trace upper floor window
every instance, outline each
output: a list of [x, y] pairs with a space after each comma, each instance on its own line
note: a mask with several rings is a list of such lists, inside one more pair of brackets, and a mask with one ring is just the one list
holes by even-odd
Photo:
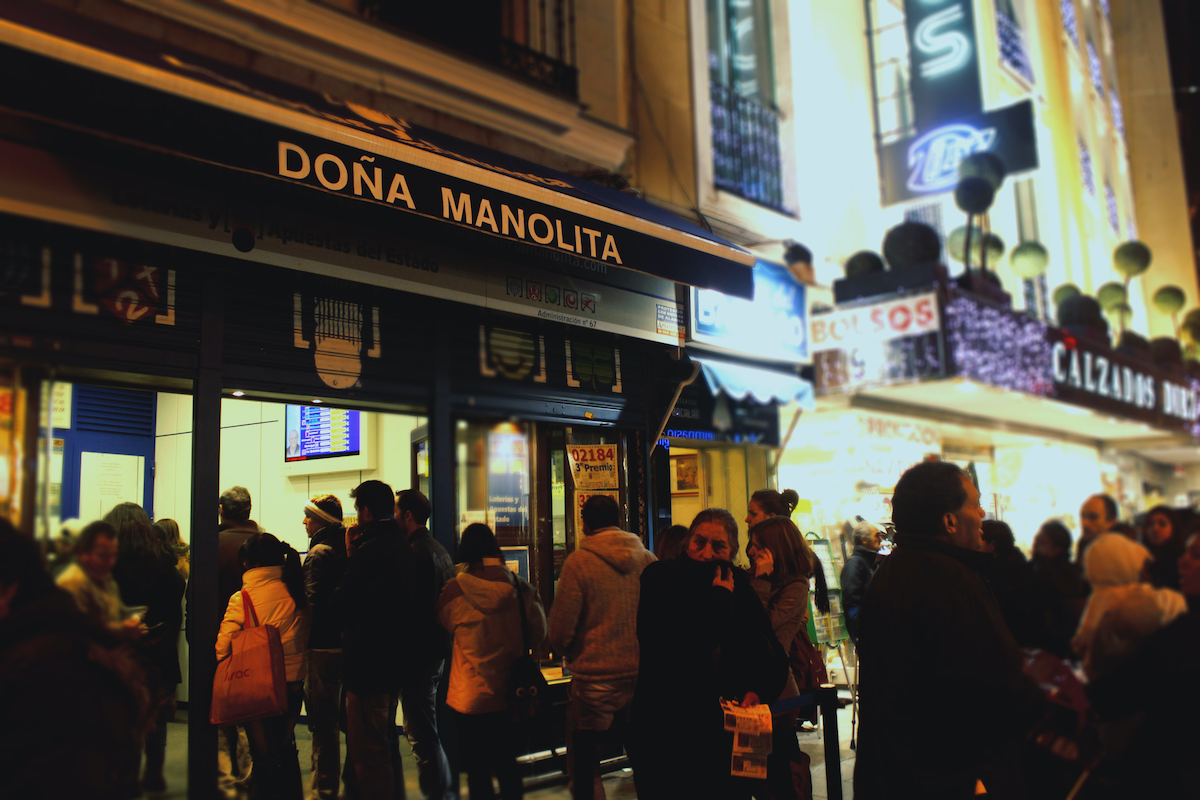
[[1096, 193], [1096, 179], [1093, 159], [1084, 141], [1079, 138], [1078, 143], [1080, 163], [1083, 185], [1088, 194], [1094, 197]]
[[471, 13], [464, 15], [462, 3], [430, 2], [409, 2], [405, 0], [365, 0], [362, 5], [364, 15], [382, 23], [419, 36], [514, 73], [545, 88], [557, 90], [573, 97], [578, 97], [578, 71], [576, 67], [575, 17], [575, 0], [495, 0], [473, 4]]
[[714, 167], [714, 182], [717, 187], [776, 210], [784, 210], [779, 135], [780, 121], [776, 103], [769, 0], [707, 0], [709, 77]]
[[1060, 6], [1063, 22], [1064, 29], [1077, 48], [1080, 45], [1078, 21], [1074, 4], [1074, 0], [1060, 0]]
[[1086, 44], [1088, 66], [1091, 82], [1098, 93], [1103, 97], [1105, 93], [1104, 84], [1103, 72], [1100, 58], [1092, 42], [1089, 40]]
[[1114, 232], [1119, 235], [1120, 231], [1119, 214], [1117, 201], [1115, 193], [1110, 184], [1105, 183], [1105, 193], [1108, 217], [1111, 226]]
[[911, 136], [916, 132], [911, 91], [910, 70], [910, 52], [902, 3], [897, 0], [869, 0], [871, 17], [876, 95], [876, 105], [880, 141], [883, 145]]
[[1125, 136], [1125, 129], [1122, 106], [1118, 96], [1115, 90], [1110, 90], [1109, 95], [1113, 126], [1120, 135], [1123, 140]]
[[1034, 82], [1033, 71], [1028, 52], [1025, 35], [1019, 16], [1012, 0], [996, 0], [996, 19], [1001, 61], [1030, 83]]

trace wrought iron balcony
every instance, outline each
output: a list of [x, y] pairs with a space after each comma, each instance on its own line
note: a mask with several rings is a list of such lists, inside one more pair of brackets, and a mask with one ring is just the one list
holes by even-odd
[[412, 2], [408, 0], [365, 0], [362, 14], [378, 23], [410, 33], [494, 65], [546, 88], [578, 98], [578, 71], [576, 67], [575, 0], [434, 0], [430, 2]]
[[755, 99], [739, 95], [732, 88], [710, 80], [710, 93], [712, 113], [712, 132], [715, 185], [719, 188], [775, 210], [784, 211], [779, 134], [779, 116], [775, 110], [763, 105]]

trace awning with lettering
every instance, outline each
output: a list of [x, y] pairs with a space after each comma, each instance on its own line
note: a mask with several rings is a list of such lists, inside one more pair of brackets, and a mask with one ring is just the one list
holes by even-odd
[[723, 393], [733, 400], [744, 400], [748, 397], [761, 404], [798, 402], [802, 409], [811, 410], [815, 408], [813, 384], [794, 375], [744, 364], [704, 357], [689, 353], [689, 358], [700, 364], [704, 376], [713, 391]]
[[677, 282], [746, 298], [753, 296], [753, 255], [648, 202], [601, 185], [415, 125], [356, 102], [306, 90], [91, 21], [86, 22], [34, 3], [0, 2], [0, 107], [37, 123], [96, 133], [109, 139], [392, 208], [487, 235], [554, 251], [566, 260], [635, 270]]

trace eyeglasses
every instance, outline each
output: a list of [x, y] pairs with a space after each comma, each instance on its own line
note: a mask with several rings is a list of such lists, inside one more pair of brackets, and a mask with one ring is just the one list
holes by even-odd
[[1086, 520], [1098, 520], [1101, 518], [1100, 514], [1093, 512], [1086, 512], [1081, 514], [1081, 517]]

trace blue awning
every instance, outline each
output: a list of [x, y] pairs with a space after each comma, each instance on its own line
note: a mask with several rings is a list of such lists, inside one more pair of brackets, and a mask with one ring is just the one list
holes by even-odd
[[745, 400], [749, 395], [754, 401], [765, 404], [775, 401], [782, 403], [798, 402], [803, 410], [815, 409], [813, 384], [796, 376], [772, 370], [719, 360], [708, 357], [698, 357], [689, 353], [689, 358], [700, 364], [705, 378], [714, 392], [721, 391], [733, 400]]

